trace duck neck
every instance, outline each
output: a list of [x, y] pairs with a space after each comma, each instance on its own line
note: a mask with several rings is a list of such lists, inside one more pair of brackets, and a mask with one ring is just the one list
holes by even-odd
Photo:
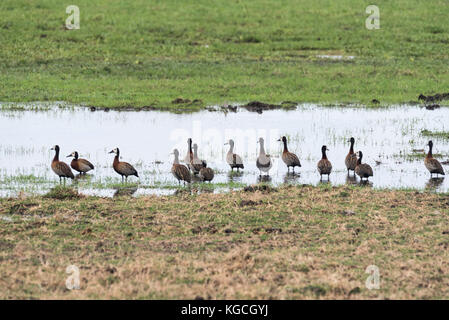
[[114, 158], [114, 163], [118, 163], [119, 161], [119, 151], [117, 151], [116, 156]]
[[194, 147], [193, 152], [194, 157], [195, 157], [199, 156], [197, 154], [197, 148], [195, 148]]
[[433, 157], [432, 148], [433, 150], [433, 145], [429, 145], [429, 150], [427, 156], [428, 158], [432, 158]]
[[358, 159], [357, 163], [359, 166], [362, 162], [362, 157], [364, 156], [360, 156]]
[[179, 160], [178, 156], [179, 158], [178, 154], [175, 154], [174, 157], [174, 163], [172, 164], [179, 164]]
[[260, 144], [260, 155], [265, 155], [264, 143], [262, 141]]
[[285, 140], [283, 141], [284, 147], [283, 153], [287, 153], [288, 151], [287, 145], [287, 141]]
[[354, 145], [354, 141], [351, 141], [351, 143], [349, 153], [352, 154], [354, 153], [354, 148], [353, 150]]
[[322, 151], [322, 159], [327, 159], [326, 152], [326, 151], [324, 148]]
[[230, 144], [230, 148], [228, 152], [229, 153], [233, 153], [234, 145], [232, 144]]
[[74, 159], [77, 160], [78, 158], [78, 153], [76, 152], [74, 156]]
[[192, 146], [192, 142], [190, 139], [189, 143], [188, 152], [190, 161], [192, 161], [193, 157]]
[[55, 149], [55, 155], [53, 159], [53, 162], [55, 162], [59, 161], [59, 149]]

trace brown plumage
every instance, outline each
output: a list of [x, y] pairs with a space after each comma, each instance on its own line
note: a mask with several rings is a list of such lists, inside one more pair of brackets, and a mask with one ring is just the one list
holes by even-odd
[[190, 161], [191, 167], [194, 174], [198, 174], [202, 168], [206, 168], [207, 166], [207, 164], [205, 160], [203, 160], [199, 159], [198, 154], [198, 148], [197, 144], [193, 144], [193, 156]]
[[329, 176], [332, 170], [332, 166], [331, 162], [327, 159], [326, 152], [327, 151], [329, 151], [325, 145], [323, 145], [321, 150], [322, 152], [322, 157], [320, 161], [318, 162], [317, 167], [317, 168], [322, 180], [322, 175], [328, 175], [328, 180], [329, 178]]
[[201, 168], [205, 167], [205, 162], [202, 161], [197, 158], [198, 159], [195, 159], [194, 154], [192, 150], [192, 139], [189, 137], [187, 141], [188, 145], [188, 150], [186, 155], [184, 159], [184, 161], [189, 169], [190, 170], [195, 174], [198, 174]]
[[175, 157], [171, 170], [171, 171], [173, 175], [178, 181], [179, 184], [182, 181], [189, 183], [191, 182], [191, 175], [189, 169], [185, 166], [179, 163], [179, 158], [178, 160], [179, 154], [179, 152], [176, 148], [173, 153]]
[[437, 159], [433, 158], [432, 150], [433, 148], [433, 143], [434, 142], [430, 141], [428, 143], [429, 149], [428, 153], [425, 158], [424, 163], [426, 167], [431, 174], [431, 178], [433, 174], [437, 174], [445, 175], [445, 173], [441, 164]]
[[115, 149], [109, 152], [110, 153], [114, 153], [115, 155], [113, 163], [113, 168], [116, 172], [122, 176], [122, 181], [123, 181], [124, 176], [127, 182], [127, 177], [130, 176], [135, 175], [133, 176], [139, 177], [137, 171], [133, 166], [126, 162], [123, 162], [119, 161], [119, 157], [120, 153], [119, 148], [115, 148]]
[[94, 167], [88, 160], [84, 159], [78, 158], [79, 156], [77, 151], [75, 151], [66, 157], [74, 157], [70, 164], [72, 168], [73, 169], [77, 171], [81, 174], [85, 174], [89, 171], [94, 169]]
[[363, 178], [367, 178], [367, 179], [371, 176], [373, 176], [373, 171], [371, 167], [367, 164], [362, 164], [362, 161], [363, 155], [362, 151], [359, 151], [358, 154], [359, 156], [356, 167], [355, 168], [355, 172], [363, 181]]
[[243, 161], [242, 161], [241, 157], [233, 152], [234, 146], [234, 142], [231, 138], [228, 143], [224, 143], [226, 144], [224, 145], [229, 144], [230, 148], [227, 154], [226, 158], [226, 162], [228, 163], [232, 170], [236, 167], [238, 172], [240, 168], [243, 169], [244, 169]]
[[347, 168], [348, 174], [349, 176], [349, 172], [350, 170], [354, 171], [357, 164], [357, 156], [354, 152], [353, 146], [354, 147], [355, 140], [352, 136], [349, 141], [351, 145], [350, 146], [349, 152], [346, 157], [345, 160], [345, 164]]
[[298, 158], [295, 154], [288, 151], [287, 144], [287, 140], [285, 136], [282, 137], [282, 138], [277, 141], [282, 141], [284, 145], [283, 153], [282, 154], [282, 158], [283, 162], [287, 165], [288, 171], [289, 173], [289, 168], [292, 167], [293, 167], [293, 173], [294, 171], [295, 166], [302, 167]]
[[214, 172], [211, 168], [205, 167], [203, 169], [202, 167], [200, 171], [199, 172], [199, 176], [201, 180], [206, 181], [212, 181], [214, 177]]
[[69, 178], [74, 179], [74, 176], [69, 166], [65, 163], [61, 161], [59, 161], [59, 153], [60, 149], [58, 145], [56, 145], [50, 150], [55, 150], [55, 155], [52, 161], [51, 166], [52, 170], [59, 176], [61, 183], [61, 178], [64, 178], [64, 182], [65, 182], [65, 178]]

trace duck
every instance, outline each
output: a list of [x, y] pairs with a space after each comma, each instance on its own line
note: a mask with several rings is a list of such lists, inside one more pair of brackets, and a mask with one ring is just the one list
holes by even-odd
[[113, 168], [122, 178], [122, 183], [123, 181], [124, 176], [127, 183], [127, 177], [130, 176], [134, 176], [139, 177], [138, 174], [137, 170], [130, 164], [126, 162], [123, 162], [119, 161], [119, 158], [120, 152], [119, 148], [116, 148], [112, 150], [108, 153], [114, 153], [115, 155], [113, 163]]
[[88, 160], [79, 158], [78, 152], [76, 150], [66, 157], [73, 157], [73, 158], [70, 165], [72, 169], [76, 170], [77, 171], [81, 174], [85, 174], [89, 171], [94, 169], [94, 167]]
[[192, 143], [192, 139], [190, 138], [189, 137], [187, 141], [188, 145], [188, 148], [187, 153], [184, 159], [184, 161], [186, 164], [188, 169], [192, 171], [194, 174], [195, 169], [194, 169], [192, 164], [191, 163], [193, 159]]
[[209, 182], [213, 180], [214, 176], [214, 172], [211, 168], [207, 167], [202, 167], [199, 172], [199, 176], [202, 181], [209, 181]]
[[261, 136], [261, 138], [259, 138], [258, 143], [260, 144], [260, 148], [259, 155], [256, 161], [256, 165], [260, 172], [260, 176], [262, 175], [261, 172], [266, 172], [268, 176], [270, 170], [272, 166], [271, 156], [265, 153], [264, 144], [264, 140]]
[[351, 171], [349, 170], [354, 171], [357, 164], [357, 156], [354, 152], [354, 146], [355, 140], [352, 136], [348, 141], [350, 144], [350, 148], [348, 153], [346, 156], [345, 160], [345, 164], [347, 168], [348, 176], [350, 172]]
[[198, 154], [198, 146], [195, 142], [195, 144], [193, 144], [193, 158], [191, 162], [191, 165], [193, 169], [194, 174], [198, 174], [201, 169], [207, 167], [207, 162], [204, 160], [199, 159]]
[[64, 184], [66, 180], [66, 178], [74, 179], [75, 178], [73, 173], [70, 168], [65, 162], [59, 161], [59, 156], [60, 148], [57, 144], [55, 146], [50, 149], [55, 151], [55, 155], [52, 161], [51, 166], [52, 170], [59, 176], [60, 182], [61, 184], [61, 179], [64, 178]]
[[174, 157], [174, 161], [171, 170], [171, 172], [176, 179], [177, 178], [179, 185], [181, 181], [184, 181], [184, 186], [186, 182], [189, 183], [191, 182], [191, 175], [189, 170], [186, 166], [179, 163], [179, 151], [175, 148], [173, 152]]
[[363, 182], [363, 178], [366, 178], [368, 181], [368, 177], [373, 176], [373, 171], [370, 165], [366, 164], [362, 164], [362, 161], [363, 155], [362, 151], [358, 151], [356, 155], [358, 156], [358, 159], [357, 164], [354, 171], [361, 179]]
[[317, 163], [317, 168], [321, 177], [320, 181], [322, 179], [322, 175], [328, 175], [328, 179], [329, 181], [329, 176], [332, 170], [332, 166], [331, 162], [327, 159], [326, 152], [327, 151], [329, 151], [330, 150], [326, 147], [328, 146], [323, 145], [321, 149], [322, 155], [322, 156], [321, 160]]
[[225, 145], [229, 145], [230, 147], [226, 157], [226, 162], [230, 165], [232, 172], [234, 168], [237, 168], [237, 171], [239, 171], [239, 169], [244, 169], [244, 167], [243, 162], [240, 156], [234, 153], [233, 152], [234, 146], [234, 142], [231, 138]]
[[293, 153], [288, 151], [287, 144], [287, 140], [285, 136], [284, 136], [277, 141], [282, 141], [284, 145], [283, 153], [282, 154], [282, 158], [283, 162], [287, 165], [288, 171], [289, 173], [289, 168], [292, 167], [293, 167], [293, 174], [294, 172], [295, 166], [301, 167], [301, 164], [297, 156]]
[[437, 159], [433, 158], [432, 152], [433, 146], [433, 142], [430, 140], [427, 145], [429, 146], [429, 150], [425, 158], [424, 163], [427, 169], [430, 173], [432, 179], [433, 174], [441, 175], [445, 175], [445, 173], [441, 164]]

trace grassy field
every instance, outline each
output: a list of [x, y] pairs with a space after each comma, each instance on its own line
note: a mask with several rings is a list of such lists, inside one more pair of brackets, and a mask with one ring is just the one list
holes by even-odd
[[[449, 194], [436, 194], [411, 191], [377, 191], [362, 187], [291, 187], [212, 195], [184, 195], [165, 197], [122, 197], [115, 199], [81, 197], [65, 190], [57, 190], [46, 196], [21, 199], [0, 199], [0, 298], [63, 298], [192, 298], [214, 299], [218, 298], [333, 299], [385, 298], [394, 299], [419, 298], [446, 298], [449, 293], [449, 228], [446, 223], [449, 212]], [[76, 265], [80, 271], [80, 289], [70, 291], [64, 286], [68, 276], [65, 272], [68, 265]], [[379, 267], [380, 289], [369, 290], [365, 287], [366, 269], [370, 264]]]
[[[297, 0], [219, 1], [202, 0], [183, 2], [168, 0], [160, 1], [78, 0], [72, 3], [80, 7], [81, 30], [65, 30], [66, 4], [56, 0], [27, 1], [23, 0], [1, 0], [0, 8], [0, 101], [22, 102], [31, 101], [64, 101], [104, 107], [200, 108], [206, 105], [257, 100], [274, 103], [286, 101], [332, 103], [337, 102], [369, 103], [376, 98], [383, 104], [416, 101], [420, 93], [429, 94], [447, 91], [449, 85], [448, 52], [449, 35], [448, 2], [444, 0], [424, 1], [412, 0], [376, 1], [380, 11], [380, 30], [365, 29], [366, 7], [372, 3], [368, 1]], [[317, 55], [356, 56], [352, 59], [335, 60], [318, 58]], [[196, 102], [174, 105], [171, 101], [179, 97]]]

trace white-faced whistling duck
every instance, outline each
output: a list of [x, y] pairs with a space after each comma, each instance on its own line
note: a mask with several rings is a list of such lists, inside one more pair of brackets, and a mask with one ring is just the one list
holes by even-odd
[[265, 153], [264, 144], [264, 140], [263, 138], [259, 138], [260, 150], [259, 155], [256, 161], [256, 165], [260, 172], [260, 176], [261, 176], [261, 172], [266, 172], [268, 176], [269, 169], [271, 169], [272, 165], [271, 157]]
[[296, 166], [301, 167], [300, 161], [299, 160], [297, 156], [293, 153], [288, 151], [287, 144], [287, 140], [285, 136], [282, 137], [282, 138], [278, 140], [283, 142], [284, 147], [282, 155], [282, 159], [285, 164], [287, 165], [288, 171], [289, 173], [289, 168], [292, 167], [294, 172], [295, 165]]
[[186, 164], [189, 170], [194, 170], [191, 164], [192, 159], [193, 161], [192, 143], [192, 139], [190, 138], [189, 137], [187, 141], [188, 145], [188, 148], [186, 156], [185, 155], [184, 161]]
[[433, 143], [434, 142], [430, 141], [428, 142], [429, 150], [425, 158], [424, 163], [426, 167], [431, 174], [431, 178], [436, 173], [438, 177], [438, 174], [445, 175], [445, 173], [441, 164], [437, 159], [433, 158], [432, 151], [433, 147]]
[[137, 171], [133, 166], [126, 162], [123, 162], [119, 161], [119, 157], [120, 153], [119, 148], [116, 148], [112, 150], [108, 153], [114, 153], [115, 155], [113, 163], [113, 168], [122, 178], [122, 183], [123, 181], [123, 176], [127, 182], [127, 177], [130, 176], [135, 175], [133, 176], [139, 177]]
[[183, 181], [185, 186], [185, 182], [190, 183], [191, 181], [191, 175], [189, 169], [185, 166], [179, 163], [179, 151], [175, 148], [172, 154], [174, 154], [174, 161], [172, 166], [171, 171], [173, 175], [178, 181], [179, 184], [182, 180]]
[[347, 168], [348, 174], [349, 176], [349, 172], [350, 170], [354, 171], [357, 164], [357, 156], [354, 152], [354, 146], [355, 140], [352, 136], [348, 142], [350, 142], [350, 147], [349, 152], [346, 157], [345, 160], [345, 164]]
[[331, 162], [327, 159], [326, 152], [326, 151], [330, 151], [329, 150], [324, 144], [321, 149], [322, 155], [322, 157], [320, 161], [318, 162], [317, 167], [317, 168], [322, 180], [322, 175], [328, 175], [328, 179], [329, 181], [329, 176], [332, 170], [332, 166]]
[[236, 167], [238, 172], [240, 168], [243, 169], [244, 169], [243, 161], [242, 160], [240, 156], [234, 153], [233, 152], [234, 146], [234, 142], [231, 138], [228, 143], [225, 143], [225, 145], [229, 144], [230, 148], [227, 154], [226, 159], [227, 162], [230, 166], [233, 172], [234, 167], [235, 169]]
[[367, 164], [362, 164], [362, 161], [363, 155], [362, 151], [359, 151], [358, 154], [358, 159], [357, 164], [354, 171], [361, 179], [362, 181], [364, 177], [368, 179], [371, 176], [373, 176], [373, 171], [371, 167]]
[[61, 183], [61, 178], [64, 178], [64, 182], [65, 184], [65, 179], [68, 178], [74, 179], [74, 176], [69, 166], [65, 163], [61, 161], [59, 161], [59, 153], [60, 149], [58, 145], [56, 145], [50, 150], [55, 150], [55, 155], [52, 161], [51, 166], [52, 169], [59, 177]]
[[204, 160], [199, 159], [198, 154], [198, 146], [195, 142], [195, 144], [193, 144], [193, 158], [191, 162], [195, 174], [198, 174], [201, 169], [207, 167], [207, 162]]
[[213, 180], [214, 176], [214, 172], [211, 168], [207, 167], [204, 167], [200, 169], [199, 174], [199, 178], [203, 181], [209, 181], [209, 182]]
[[75, 151], [66, 157], [73, 157], [73, 158], [70, 165], [71, 165], [72, 169], [76, 170], [77, 171], [81, 174], [85, 174], [89, 171], [94, 169], [94, 167], [88, 160], [84, 159], [78, 158], [79, 156], [77, 151]]

